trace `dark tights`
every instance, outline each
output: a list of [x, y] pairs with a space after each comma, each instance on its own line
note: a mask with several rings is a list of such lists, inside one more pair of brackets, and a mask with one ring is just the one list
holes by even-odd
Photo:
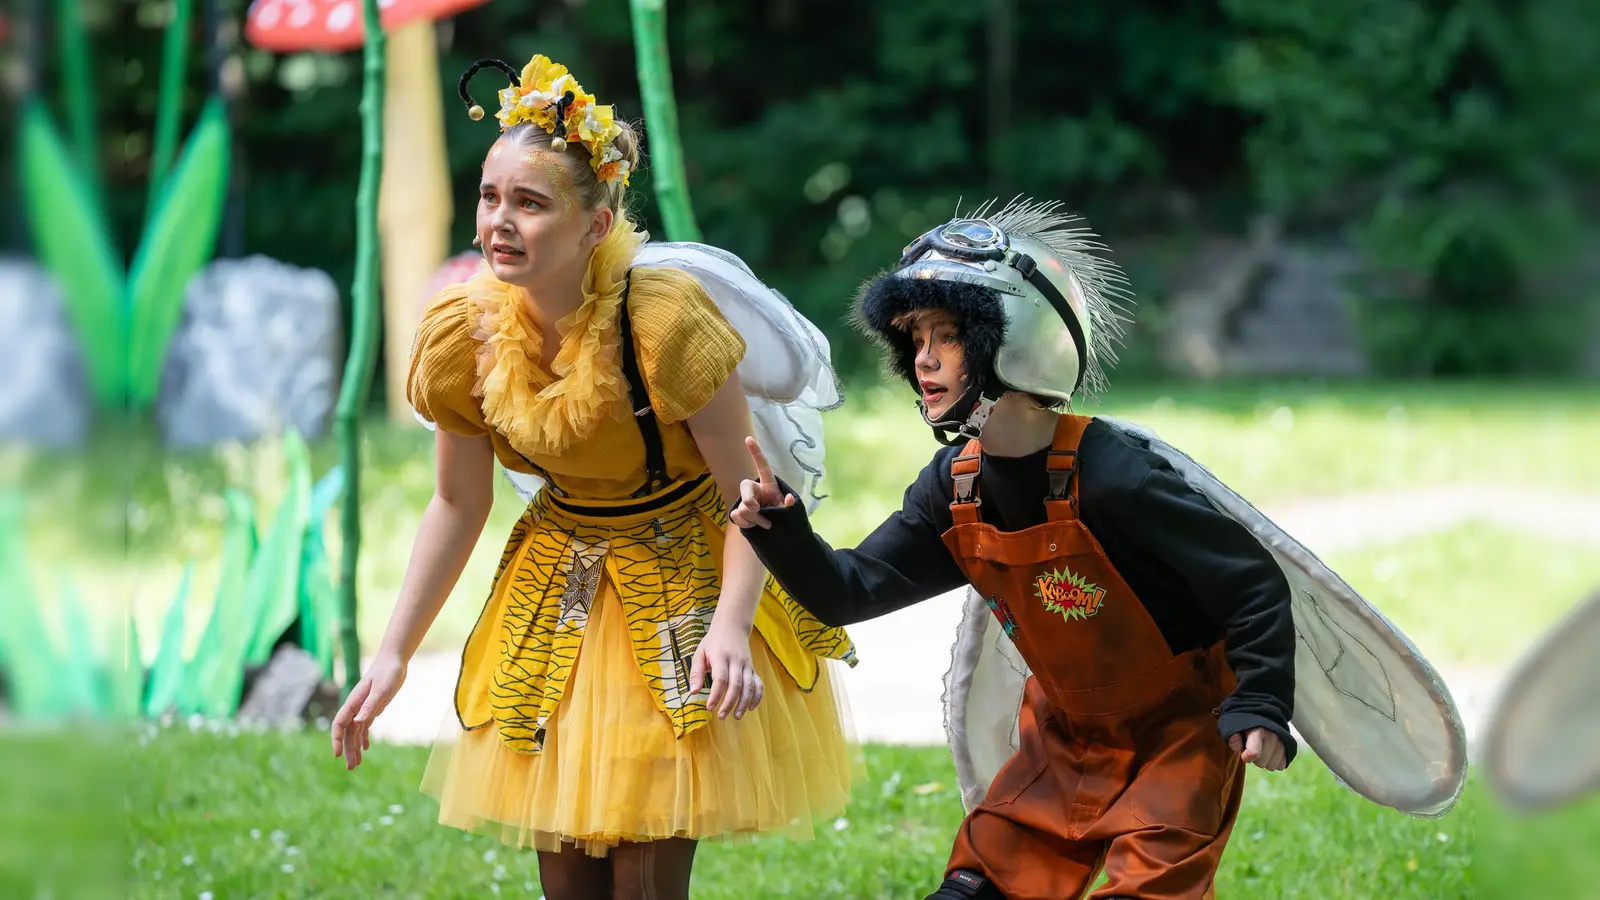
[[538, 857], [541, 887], [548, 900], [688, 900], [690, 877], [697, 842], [687, 839], [676, 838], [642, 843], [625, 842], [612, 849], [606, 858], [594, 858], [575, 847], [568, 847], [559, 853], [539, 852]]

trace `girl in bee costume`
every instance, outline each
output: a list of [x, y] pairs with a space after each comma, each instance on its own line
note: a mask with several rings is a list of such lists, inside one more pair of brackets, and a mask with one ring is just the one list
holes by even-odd
[[[430, 761], [423, 788], [439, 800], [441, 822], [538, 850], [542, 889], [549, 898], [686, 898], [697, 841], [773, 832], [807, 837], [814, 821], [841, 813], [848, 795], [852, 766], [829, 660], [855, 660], [848, 636], [817, 621], [768, 579], [743, 538], [726, 523], [728, 506], [749, 466], [740, 439], [751, 430], [750, 404], [737, 372], [748, 353], [779, 357], [771, 330], [745, 338], [712, 300], [704, 279], [674, 261], [708, 259], [693, 247], [650, 251], [627, 213], [625, 187], [638, 159], [634, 134], [557, 63], [537, 55], [520, 72], [497, 60], [475, 64], [461, 81], [474, 119], [484, 115], [466, 93], [467, 78], [489, 66], [512, 79], [499, 96], [501, 135], [487, 151], [477, 205], [477, 235], [487, 260], [474, 276], [437, 294], [421, 319], [408, 382], [408, 400], [437, 433], [438, 480], [387, 632], [371, 667], [334, 723], [334, 746], [352, 768], [360, 761], [370, 723], [397, 690], [409, 660], [459, 574], [488, 514], [495, 462], [540, 486], [510, 536], [485, 607], [465, 646], [455, 696], [457, 727]], [[793, 402], [813, 380], [799, 370], [793, 396], [766, 399]]]

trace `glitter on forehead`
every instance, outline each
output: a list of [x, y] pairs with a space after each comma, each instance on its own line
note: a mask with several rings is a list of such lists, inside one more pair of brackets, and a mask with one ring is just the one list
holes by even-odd
[[555, 154], [548, 152], [530, 152], [522, 154], [522, 161], [538, 168], [546, 174], [550, 181], [561, 205], [561, 221], [565, 221], [573, 212], [574, 202], [571, 180], [564, 165]]

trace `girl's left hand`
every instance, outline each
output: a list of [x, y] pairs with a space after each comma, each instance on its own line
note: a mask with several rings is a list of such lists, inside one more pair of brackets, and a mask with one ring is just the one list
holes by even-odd
[[758, 706], [764, 696], [764, 685], [754, 669], [748, 629], [723, 626], [714, 618], [708, 633], [697, 649], [692, 662], [689, 687], [692, 694], [700, 691], [704, 678], [709, 675], [712, 685], [706, 706], [724, 720], [731, 711], [736, 719]]

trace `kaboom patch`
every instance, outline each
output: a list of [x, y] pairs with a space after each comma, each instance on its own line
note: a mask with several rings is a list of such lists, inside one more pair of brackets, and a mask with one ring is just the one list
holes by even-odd
[[1063, 567], [1059, 570], [1044, 572], [1035, 578], [1035, 594], [1041, 601], [1046, 610], [1062, 615], [1065, 621], [1083, 620], [1094, 616], [1099, 611], [1105, 596], [1105, 590]]

